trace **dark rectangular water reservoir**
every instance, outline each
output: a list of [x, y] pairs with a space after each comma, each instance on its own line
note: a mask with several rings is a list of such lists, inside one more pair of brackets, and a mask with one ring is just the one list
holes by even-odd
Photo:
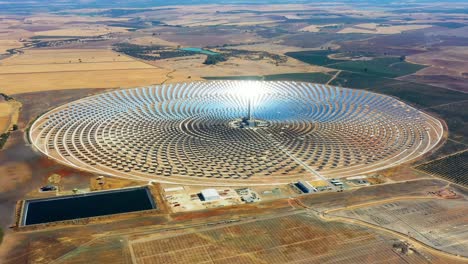
[[123, 213], [155, 209], [156, 207], [148, 188], [143, 187], [129, 189], [106, 191], [66, 196], [55, 197], [42, 199], [30, 200], [25, 201], [24, 214], [22, 225], [28, 225], [75, 219]]

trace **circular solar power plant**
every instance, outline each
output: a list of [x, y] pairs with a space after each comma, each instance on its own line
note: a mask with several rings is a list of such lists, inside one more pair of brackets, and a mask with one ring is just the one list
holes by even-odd
[[443, 127], [438, 120], [392, 97], [364, 91], [310, 83], [238, 81], [212, 81], [162, 85], [115, 91], [84, 98], [56, 108], [38, 118], [30, 128], [30, 137], [34, 146], [44, 154], [61, 163], [94, 173], [132, 179], [196, 185], [263, 185], [287, 183], [299, 180], [319, 180], [360, 175], [395, 166], [414, 159], [429, 151], [442, 139]]

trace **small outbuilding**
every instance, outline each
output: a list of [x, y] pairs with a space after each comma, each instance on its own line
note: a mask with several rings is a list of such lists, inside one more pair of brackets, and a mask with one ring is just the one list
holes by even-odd
[[201, 191], [201, 195], [204, 201], [212, 201], [217, 200], [221, 198], [217, 190], [215, 189], [205, 189]]

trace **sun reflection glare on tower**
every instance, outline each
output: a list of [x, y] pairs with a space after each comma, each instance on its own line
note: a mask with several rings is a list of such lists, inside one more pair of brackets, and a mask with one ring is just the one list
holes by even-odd
[[238, 96], [245, 98], [254, 98], [265, 92], [265, 88], [262, 82], [260, 81], [246, 81], [244, 82], [240, 82], [234, 91], [234, 93]]
[[258, 98], [261, 94], [265, 93], [265, 87], [261, 81], [246, 81], [239, 83], [238, 87], [233, 91], [236, 95], [246, 100], [246, 117], [245, 115], [246, 120], [250, 120], [250, 124], [255, 127], [254, 113], [255, 107], [255, 103]]

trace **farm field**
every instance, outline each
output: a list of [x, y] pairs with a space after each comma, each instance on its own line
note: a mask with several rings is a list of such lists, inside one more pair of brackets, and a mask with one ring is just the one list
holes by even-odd
[[344, 70], [353, 71], [363, 72], [384, 77], [394, 77], [411, 74], [416, 72], [424, 68], [424, 66], [405, 62], [400, 60], [399, 58], [392, 57], [388, 58], [377, 58], [369, 60], [365, 60], [344, 62], [340, 62], [324, 65], [327, 67]]
[[[38, 91], [43, 91], [65, 89], [92, 88], [113, 88], [141, 86], [161, 83], [168, 79], [164, 76], [169, 72], [161, 69], [126, 69], [124, 70], [102, 70], [98, 72], [94, 71], [87, 71], [73, 72], [39, 73], [27, 74], [27, 80], [24, 74], [16, 74], [0, 75], [0, 82], [8, 88], [0, 89], [0, 91], [10, 94]], [[127, 76], [132, 76], [130, 80]]]
[[465, 92], [468, 92], [466, 84], [468, 80], [467, 74], [468, 62], [468, 52], [466, 51], [466, 47], [460, 46], [451, 46], [449, 47], [443, 47], [437, 50], [409, 56], [408, 60], [415, 63], [422, 64], [430, 66], [414, 74], [402, 77], [399, 79], [411, 81], [419, 82]]
[[124, 55], [118, 54], [108, 50], [60, 50], [28, 50], [23, 54], [13, 56], [2, 61], [0, 65], [0, 81], [2, 84], [0, 91], [7, 94], [24, 93], [38, 91], [66, 89], [87, 88], [107, 88], [128, 87], [161, 83], [167, 79], [166, 74], [170, 71], [154, 67], [146, 63], [138, 61]]
[[295, 52], [287, 53], [287, 55], [310, 64], [320, 65], [326, 67], [356, 72], [363, 72], [374, 75], [391, 78], [411, 74], [425, 68], [425, 66], [406, 62], [400, 58], [396, 57], [364, 57], [350, 60], [348, 59], [334, 59], [329, 56], [337, 54], [336, 52], [324, 51], [304, 51], [302, 52]]
[[127, 32], [128, 28], [118, 27], [109, 27], [97, 25], [95, 26], [80, 27], [72, 28], [60, 29], [41, 31], [35, 32], [35, 36], [40, 37], [79, 37], [94, 36], [98, 36], [107, 34], [112, 33], [123, 33]]
[[432, 25], [398, 25], [394, 26], [388, 25], [381, 25], [374, 23], [368, 23], [364, 24], [358, 24], [351, 27], [347, 27], [337, 32], [342, 34], [347, 33], [356, 33], [379, 34], [397, 34], [401, 33], [405, 31], [421, 29], [428, 28]]
[[24, 45], [22, 43], [16, 40], [0, 40], [0, 54], [9, 52], [8, 51], [8, 50], [21, 47]]

